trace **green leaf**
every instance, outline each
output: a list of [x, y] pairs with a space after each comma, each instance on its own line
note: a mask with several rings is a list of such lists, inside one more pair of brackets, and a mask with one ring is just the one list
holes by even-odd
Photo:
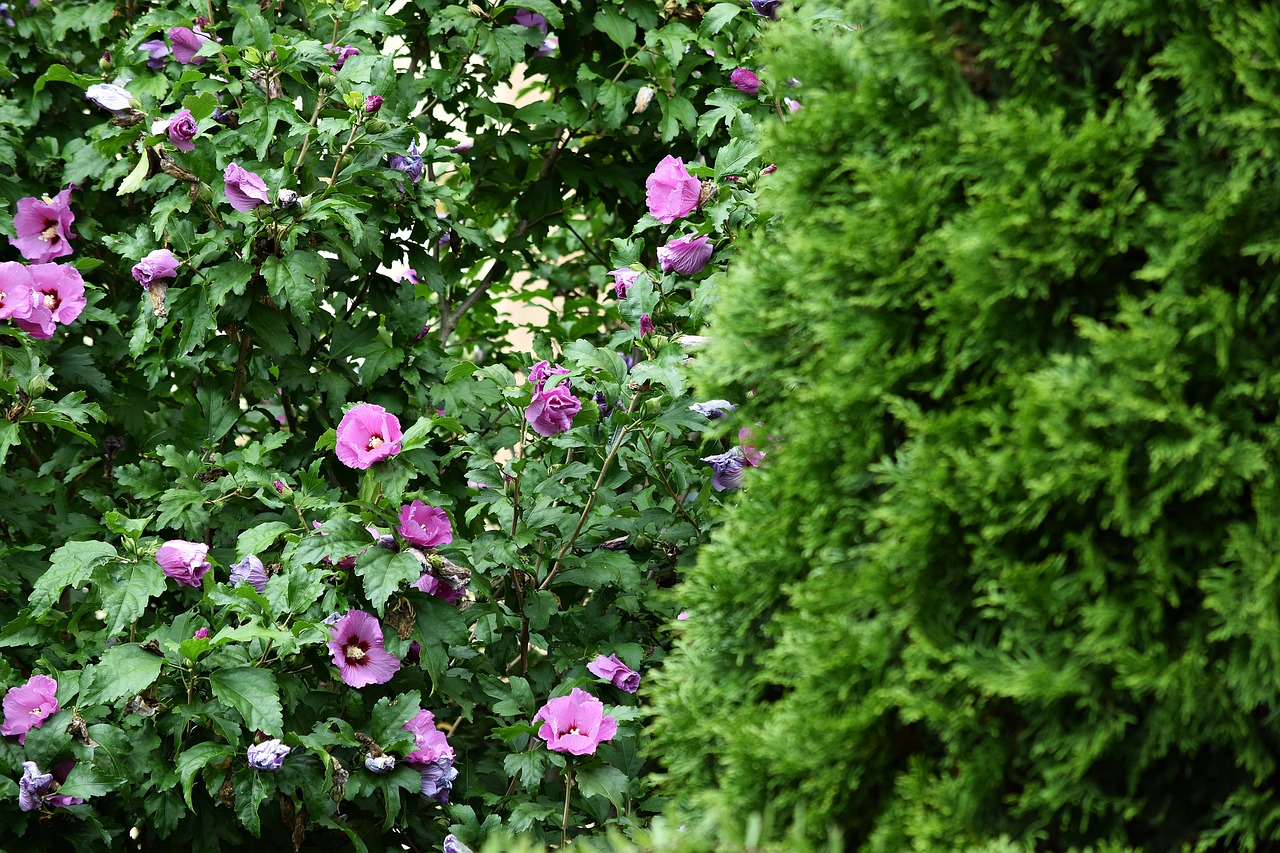
[[234, 708], [240, 715], [248, 727], [277, 737], [281, 736], [283, 729], [282, 709], [275, 677], [268, 671], [250, 666], [241, 666], [215, 672], [210, 677], [213, 696]]
[[156, 681], [159, 676], [163, 662], [163, 657], [145, 650], [135, 644], [131, 643], [113, 646], [104, 652], [94, 672], [92, 682], [82, 689], [80, 702], [87, 705], [101, 703], [110, 704], [122, 698], [139, 694]]
[[0, 465], [3, 465], [7, 457], [7, 453], [11, 447], [20, 445], [21, 441], [20, 430], [18, 424], [5, 420], [0, 420]]
[[229, 745], [210, 742], [201, 742], [183, 752], [177, 759], [177, 769], [182, 785], [185, 800], [189, 809], [194, 809], [191, 797], [195, 774], [212, 762], [231, 758], [235, 753]]
[[33, 94], [39, 94], [45, 87], [46, 83], [52, 81], [67, 82], [86, 90], [92, 85], [103, 82], [99, 77], [75, 72], [60, 64], [55, 64], [47, 69], [36, 81], [33, 88]]
[[609, 80], [601, 81], [600, 86], [596, 93], [596, 101], [603, 109], [603, 117], [607, 126], [611, 128], [618, 128], [624, 123], [630, 110], [633, 96], [633, 90], [626, 86]]
[[234, 775], [233, 786], [235, 794], [235, 809], [237, 816], [254, 837], [259, 837], [261, 830], [259, 811], [262, 802], [267, 799], [275, 788], [275, 781], [270, 772], [261, 772], [249, 767], [239, 769]]
[[133, 540], [139, 539], [154, 516], [136, 519], [125, 515], [116, 510], [108, 510], [103, 517], [104, 523], [110, 531]]
[[611, 766], [600, 766], [581, 770], [575, 775], [580, 792], [586, 796], [603, 796], [620, 809], [624, 807], [629, 779], [623, 772]]
[[77, 762], [65, 782], [60, 787], [57, 794], [85, 799], [106, 794], [122, 785], [124, 780], [104, 773], [92, 763], [85, 761]]
[[137, 164], [126, 178], [122, 180], [115, 195], [121, 196], [133, 193], [139, 189], [146, 178], [149, 168], [149, 160], [147, 155], [143, 154]]
[[621, 48], [628, 50], [634, 46], [636, 38], [636, 23], [625, 16], [617, 8], [610, 6], [604, 6], [595, 15], [593, 21], [595, 28], [599, 31], [604, 33]]
[[315, 252], [304, 250], [294, 250], [283, 258], [269, 257], [263, 266], [263, 273], [271, 295], [279, 305], [288, 304], [296, 317], [305, 318], [315, 309], [315, 292], [323, 287], [328, 271], [327, 261]]
[[545, 17], [552, 28], [558, 28], [564, 25], [563, 15], [558, 7], [549, 0], [512, 0], [504, 5], [510, 7], [523, 8], [540, 14]]
[[107, 542], [75, 540], [68, 542], [55, 550], [51, 556], [51, 566], [37, 580], [29, 598], [32, 614], [37, 617], [46, 613], [61, 596], [64, 589], [81, 585], [88, 580], [94, 569], [117, 555], [116, 548]]
[[290, 525], [284, 522], [274, 521], [261, 524], [241, 532], [237, 540], [237, 555], [241, 557], [251, 554], [257, 555], [271, 547], [280, 536], [292, 529]]
[[759, 146], [753, 140], [734, 138], [719, 150], [715, 162], [715, 176], [718, 181], [726, 176], [743, 174], [746, 168], [759, 155]]
[[705, 37], [717, 34], [730, 21], [742, 11], [742, 7], [732, 3], [722, 3], [712, 6], [703, 17], [700, 35]]
[[370, 722], [370, 735], [385, 749], [391, 752], [399, 741], [408, 740], [411, 744], [415, 737], [402, 727], [419, 712], [421, 698], [418, 690], [399, 695], [393, 702], [387, 696], [378, 701], [372, 712]]
[[467, 640], [467, 624], [456, 607], [434, 596], [423, 594], [414, 596], [414, 603], [417, 609], [417, 619], [413, 638], [420, 643], [420, 660], [431, 678], [434, 685], [438, 685], [448, 664], [450, 645], [464, 645]]
[[211, 93], [206, 92], [198, 95], [190, 95], [183, 99], [183, 108], [189, 110], [194, 120], [198, 122], [212, 115], [219, 104], [218, 98]]
[[463, 361], [450, 368], [445, 377], [445, 384], [450, 383], [470, 376], [476, 372], [478, 368], [477, 364], [467, 361]]
[[393, 552], [384, 548], [374, 547], [358, 558], [354, 572], [363, 579], [365, 592], [371, 604], [379, 615], [383, 613], [386, 601], [393, 593], [397, 592], [401, 583], [416, 581], [422, 574], [422, 567], [416, 558], [406, 552]]
[[152, 560], [144, 561], [126, 566], [123, 576], [101, 585], [100, 591], [103, 608], [107, 613], [107, 637], [114, 637], [145, 612], [151, 597], [163, 593], [165, 588], [165, 577], [159, 565]]
[[627, 377], [627, 367], [620, 355], [613, 350], [597, 347], [585, 340], [580, 339], [570, 342], [564, 349], [564, 354], [567, 361], [574, 366], [586, 370], [601, 370], [609, 380], [621, 384]]

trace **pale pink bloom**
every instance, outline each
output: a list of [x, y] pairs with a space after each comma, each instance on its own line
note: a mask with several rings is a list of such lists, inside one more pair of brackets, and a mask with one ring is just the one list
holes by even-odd
[[46, 263], [73, 252], [70, 242], [76, 235], [69, 229], [75, 218], [69, 207], [71, 188], [66, 188], [52, 198], [46, 196], [42, 199], [31, 197], [20, 199], [13, 219], [16, 236], [8, 239], [27, 260], [37, 263]]
[[660, 222], [667, 224], [686, 216], [697, 208], [701, 194], [701, 185], [699, 180], [689, 174], [682, 159], [668, 155], [658, 165], [646, 182], [646, 201], [649, 212]]
[[577, 755], [593, 754], [601, 742], [611, 740], [617, 732], [617, 719], [604, 714], [602, 702], [579, 688], [574, 688], [569, 695], [550, 699], [535, 715], [534, 722], [543, 721], [536, 735], [545, 741], [550, 750]]
[[349, 467], [366, 470], [373, 464], [396, 454], [400, 451], [401, 429], [397, 418], [382, 407], [374, 404], [362, 403], [353, 407], [345, 413], [337, 429], [336, 440], [336, 453], [340, 461]]
[[233, 161], [224, 169], [224, 185], [226, 197], [234, 209], [241, 212], [248, 212], [259, 206], [270, 204], [270, 199], [266, 184], [260, 176], [244, 169]]
[[208, 545], [184, 540], [169, 540], [157, 551], [156, 558], [165, 575], [175, 580], [179, 584], [199, 588], [204, 575], [211, 567], [207, 559]]
[[572, 393], [567, 386], [562, 384], [540, 391], [535, 391], [525, 414], [526, 420], [539, 435], [547, 437], [566, 431], [572, 427], [573, 418], [581, 409], [581, 403]]
[[613, 270], [607, 273], [613, 277], [615, 293], [618, 299], [625, 299], [630, 289], [640, 274], [639, 271], [628, 268], [622, 268]]
[[210, 635], [209, 627], [201, 627], [194, 632], [193, 637], [195, 639], [208, 639]]
[[445, 734], [436, 727], [434, 716], [429, 710], [421, 709], [418, 713], [402, 727], [404, 730], [412, 732], [415, 738], [415, 749], [404, 757], [406, 762], [423, 764], [437, 761], [441, 758], [454, 759], [455, 755], [453, 748], [449, 744]]
[[24, 319], [29, 318], [34, 306], [34, 282], [27, 266], [16, 262], [0, 262], [0, 319], [15, 318]]
[[713, 253], [713, 248], [708, 237], [704, 235], [675, 238], [657, 250], [660, 267], [665, 272], [675, 272], [686, 275], [692, 275], [701, 271], [706, 265]]
[[330, 627], [333, 638], [327, 642], [334, 664], [338, 667], [341, 678], [350, 686], [358, 688], [373, 684], [381, 684], [390, 680], [401, 666], [400, 660], [385, 650], [382, 629], [377, 617], [360, 610], [352, 610]]
[[44, 675], [34, 675], [22, 686], [9, 689], [5, 695], [2, 704], [4, 717], [3, 723], [0, 727], [0, 734], [5, 736], [18, 735], [19, 743], [23, 743], [28, 731], [33, 728], [40, 728], [44, 721], [61, 709], [56, 697], [57, 685], [56, 680]]
[[13, 317], [15, 323], [36, 338], [43, 339], [51, 338], [56, 324], [68, 324], [76, 319], [87, 305], [82, 277], [77, 270], [68, 264], [32, 264], [28, 269], [32, 279], [32, 309], [26, 318]]

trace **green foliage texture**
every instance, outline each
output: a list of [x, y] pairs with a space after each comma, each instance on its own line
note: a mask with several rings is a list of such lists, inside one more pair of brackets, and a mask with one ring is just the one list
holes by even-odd
[[980, 849], [1270, 850], [1280, 835], [1277, 758], [1280, 753], [1280, 426], [1280, 224], [1280, 12], [1271, 4], [1139, 0], [1032, 2], [889, 0], [845, 3], [850, 28], [815, 3], [805, 3], [772, 35], [771, 76], [802, 80], [806, 109], [764, 135], [764, 156], [781, 164], [760, 205], [784, 224], [755, 236], [718, 302], [705, 374], [714, 394], [743, 402], [740, 419], [771, 438], [762, 468], [748, 472], [743, 497], [681, 591], [690, 616], [661, 681], [658, 740], [668, 770], [698, 807], [799, 809], [815, 837], [838, 825], [853, 849], [882, 851]]

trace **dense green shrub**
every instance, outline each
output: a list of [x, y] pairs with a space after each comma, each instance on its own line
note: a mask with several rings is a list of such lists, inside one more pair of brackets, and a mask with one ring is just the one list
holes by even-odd
[[804, 3], [773, 39], [771, 77], [800, 79], [806, 109], [766, 135], [765, 156], [780, 164], [761, 205], [785, 224], [756, 238], [718, 304], [707, 388], [742, 405], [740, 421], [771, 437], [762, 468], [748, 472], [742, 499], [681, 592], [690, 616], [662, 680], [659, 739], [671, 775], [692, 784], [691, 801], [739, 809], [800, 808], [815, 835], [836, 824], [857, 849], [1268, 849], [1280, 835], [1276, 756], [1280, 750], [1280, 426], [1280, 173], [1280, 17], [1273, 5], [1202, 2], [986, 2], [889, 0], [844, 4], [857, 29], [832, 25], [829, 10]]

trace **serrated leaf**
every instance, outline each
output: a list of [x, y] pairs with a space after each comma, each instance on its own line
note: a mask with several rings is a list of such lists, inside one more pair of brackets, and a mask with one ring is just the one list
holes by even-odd
[[314, 252], [303, 250], [294, 250], [283, 258], [269, 257], [262, 267], [270, 294], [279, 305], [288, 304], [295, 316], [306, 317], [315, 308], [315, 293], [322, 287], [328, 271], [328, 264], [322, 257]]
[[100, 78], [95, 76], [74, 72], [61, 64], [55, 64], [50, 67], [38, 78], [33, 87], [33, 93], [38, 94], [44, 89], [47, 82], [57, 81], [70, 83], [86, 90], [92, 85], [102, 82]]
[[751, 140], [735, 138], [721, 148], [716, 157], [715, 164], [715, 176], [718, 181], [726, 176], [742, 174], [748, 165], [758, 156], [759, 146]]
[[159, 676], [164, 658], [158, 655], [144, 650], [135, 643], [115, 645], [104, 652], [95, 670], [92, 682], [82, 692], [80, 701], [87, 705], [100, 703], [109, 704], [125, 697], [139, 694], [156, 681]]
[[393, 750], [396, 742], [407, 738], [410, 743], [415, 739], [412, 734], [402, 727], [421, 710], [420, 702], [421, 698], [418, 690], [398, 695], [394, 701], [386, 697], [380, 699], [373, 709], [370, 720], [370, 734], [384, 749]]
[[210, 742], [201, 742], [184, 751], [178, 758], [176, 765], [182, 786], [185, 800], [189, 809], [194, 809], [191, 797], [195, 774], [213, 761], [231, 757], [235, 754], [229, 745]]
[[627, 368], [625, 362], [617, 352], [597, 347], [587, 341], [579, 339], [571, 342], [564, 349], [565, 359], [571, 364], [583, 369], [603, 371], [607, 378], [614, 382], [621, 383], [627, 378]]
[[732, 3], [720, 3], [711, 7], [703, 16], [701, 28], [701, 35], [710, 36], [719, 32], [730, 21], [742, 11], [742, 7]]
[[254, 837], [259, 837], [261, 832], [259, 809], [263, 801], [267, 799], [275, 788], [274, 780], [270, 772], [262, 772], [247, 767], [239, 770], [234, 774], [233, 789], [235, 793], [235, 814]]
[[596, 93], [595, 100], [603, 109], [603, 117], [607, 126], [611, 128], [617, 128], [621, 126], [628, 116], [634, 96], [634, 91], [626, 86], [606, 79], [600, 85]]
[[124, 780], [105, 774], [92, 763], [81, 761], [73, 767], [67, 779], [58, 790], [59, 795], [88, 799], [97, 796], [101, 796], [114, 790], [122, 784]]
[[358, 558], [354, 572], [363, 579], [366, 596], [379, 615], [383, 614], [386, 600], [399, 589], [401, 583], [416, 581], [422, 574], [422, 567], [416, 558], [405, 552], [393, 552], [383, 548], [374, 547]]
[[241, 557], [251, 554], [257, 555], [270, 548], [280, 536], [292, 529], [290, 525], [284, 522], [274, 521], [263, 523], [242, 532], [237, 539], [237, 555]]
[[584, 796], [602, 796], [621, 809], [625, 806], [626, 792], [629, 781], [628, 777], [617, 768], [606, 766], [599, 766], [578, 771], [576, 777], [577, 785]]
[[475, 373], [478, 369], [477, 365], [468, 361], [463, 361], [453, 366], [447, 373], [444, 380], [446, 384], [468, 377]]
[[559, 8], [549, 0], [512, 0], [505, 5], [509, 7], [524, 8], [542, 15], [546, 18], [551, 27], [556, 28], [563, 26], [564, 22], [563, 16]]
[[68, 542], [55, 550], [51, 556], [51, 567], [38, 578], [30, 595], [29, 602], [34, 616], [38, 617], [48, 612], [67, 587], [78, 586], [88, 580], [94, 569], [117, 555], [116, 548], [107, 542], [77, 540]]
[[432, 680], [433, 685], [438, 685], [448, 663], [448, 646], [465, 644], [467, 639], [467, 626], [457, 607], [434, 596], [423, 594], [414, 596], [414, 603], [417, 609], [417, 618], [413, 638], [420, 643], [420, 659]]
[[636, 38], [636, 24], [615, 7], [609, 6], [603, 6], [596, 14], [593, 19], [593, 24], [597, 30], [604, 33], [621, 48], [628, 50], [634, 46]]
[[211, 93], [206, 92], [198, 95], [191, 95], [184, 98], [182, 103], [184, 108], [189, 110], [193, 119], [198, 122], [212, 115], [219, 104], [218, 98]]
[[102, 584], [100, 590], [103, 608], [107, 613], [107, 637], [116, 636], [135, 619], [144, 614], [151, 597], [163, 593], [165, 588], [165, 577], [158, 564], [149, 560], [126, 566], [122, 578]]
[[283, 729], [282, 709], [275, 677], [268, 671], [250, 666], [241, 666], [215, 672], [209, 677], [213, 695], [236, 710], [250, 729], [260, 731], [276, 737], [281, 736]]

